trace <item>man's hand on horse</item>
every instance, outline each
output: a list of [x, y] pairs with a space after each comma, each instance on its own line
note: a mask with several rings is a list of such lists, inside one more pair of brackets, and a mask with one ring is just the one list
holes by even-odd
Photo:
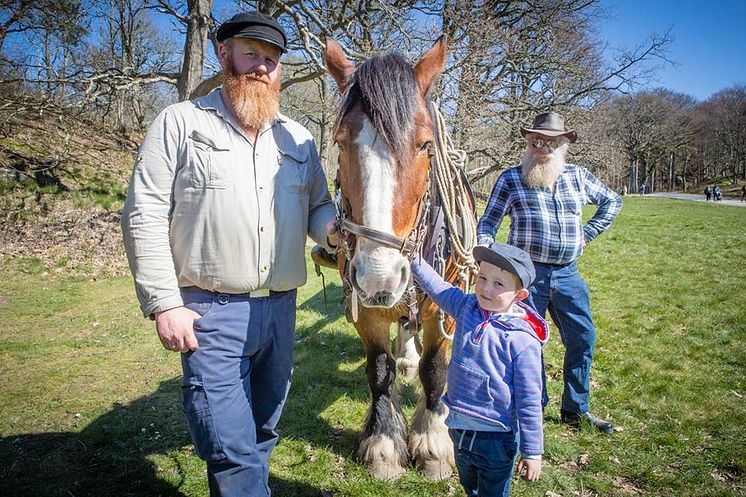
[[194, 330], [194, 321], [201, 317], [199, 314], [183, 306], [155, 313], [156, 329], [162, 344], [167, 350], [185, 352], [196, 350], [199, 346]]
[[327, 239], [328, 243], [331, 248], [337, 248], [340, 242], [339, 237], [339, 225], [336, 219], [331, 221], [326, 225]]

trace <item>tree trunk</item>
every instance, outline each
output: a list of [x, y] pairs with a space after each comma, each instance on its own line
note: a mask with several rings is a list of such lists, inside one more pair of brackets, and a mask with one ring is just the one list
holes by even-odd
[[[328, 157], [329, 151], [329, 140], [327, 136], [332, 116], [330, 114], [331, 109], [327, 105], [327, 100], [330, 96], [328, 85], [327, 78], [320, 78], [319, 83], [321, 87], [320, 93], [322, 97], [321, 102], [321, 113], [319, 123], [319, 141], [318, 145], [320, 158], [322, 166], [328, 165], [329, 163]], [[331, 99], [333, 102], [333, 97]]]
[[675, 177], [674, 164], [675, 152], [671, 152], [669, 162], [669, 178], [668, 184], [669, 182], [668, 189], [670, 191], [675, 191]]
[[208, 27], [213, 0], [188, 0], [188, 14], [187, 31], [184, 48], [184, 54], [181, 73], [177, 83], [179, 101], [185, 101], [201, 81], [206, 48]]
[[732, 184], [737, 184], [738, 180], [738, 161], [736, 155], [735, 147], [731, 145], [731, 152], [732, 176]]

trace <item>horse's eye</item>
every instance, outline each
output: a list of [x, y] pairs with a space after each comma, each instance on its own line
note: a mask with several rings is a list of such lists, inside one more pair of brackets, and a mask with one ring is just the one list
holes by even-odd
[[426, 141], [421, 145], [419, 150], [420, 152], [424, 152], [425, 151], [431, 147], [432, 143], [431, 141]]

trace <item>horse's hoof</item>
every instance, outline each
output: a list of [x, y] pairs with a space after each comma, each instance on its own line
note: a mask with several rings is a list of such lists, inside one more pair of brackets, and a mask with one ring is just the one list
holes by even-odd
[[384, 461], [376, 461], [366, 466], [366, 470], [369, 475], [379, 480], [390, 481], [398, 480], [404, 473], [405, 469], [400, 465]]
[[453, 472], [451, 465], [443, 461], [437, 460], [427, 460], [417, 464], [421, 472], [428, 480], [435, 481], [441, 481], [449, 478], [452, 476]]

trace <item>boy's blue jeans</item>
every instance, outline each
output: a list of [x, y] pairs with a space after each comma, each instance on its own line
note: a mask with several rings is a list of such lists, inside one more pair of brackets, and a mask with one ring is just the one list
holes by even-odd
[[269, 497], [269, 458], [279, 436], [275, 430], [290, 387], [296, 308], [296, 291], [274, 292], [268, 297], [251, 298], [247, 295], [231, 295], [208, 292], [197, 289], [181, 289], [185, 306], [203, 316], [194, 323], [199, 347], [196, 351], [182, 354], [183, 379], [182, 384], [183, 406], [197, 454], [206, 461], [210, 496]]
[[[589, 410], [590, 375], [595, 339], [595, 330], [591, 316], [588, 286], [579, 273], [575, 261], [566, 265], [557, 265], [534, 263], [536, 271], [536, 278], [529, 290], [531, 295], [526, 299], [526, 303], [534, 308], [541, 316], [545, 316], [547, 309], [558, 330], [565, 349], [563, 370], [564, 382], [561, 409], [572, 413], [583, 413]], [[546, 376], [544, 374], [542, 404], [546, 406], [548, 399], [546, 384]]]
[[515, 432], [493, 432], [453, 429], [449, 429], [449, 433], [453, 442], [459, 479], [468, 497], [508, 497], [510, 493], [510, 482], [514, 468], [514, 463], [518, 447], [517, 436]]

